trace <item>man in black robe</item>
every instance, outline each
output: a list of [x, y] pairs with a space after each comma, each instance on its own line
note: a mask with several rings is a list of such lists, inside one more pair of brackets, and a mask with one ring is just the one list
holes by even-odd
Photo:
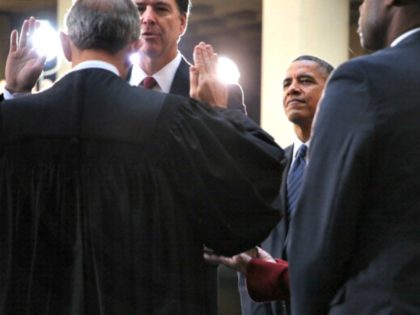
[[[26, 314], [137, 314], [142, 315], [213, 314], [214, 306], [206, 291], [207, 274], [202, 254], [203, 244], [225, 255], [235, 254], [253, 246], [264, 239], [280, 218], [277, 203], [282, 167], [283, 152], [264, 131], [255, 126], [251, 134], [246, 127], [253, 123], [240, 111], [217, 108], [189, 99], [129, 86], [121, 77], [125, 77], [128, 67], [127, 56], [138, 47], [139, 18], [131, 0], [77, 0], [67, 16], [68, 33], [61, 36], [66, 57], [72, 62], [73, 70], [45, 92], [1, 103], [0, 156], [0, 314]], [[209, 95], [210, 104], [226, 104], [226, 93], [205, 93], [207, 64], [212, 61], [206, 47], [196, 50], [200, 61], [192, 72], [194, 81], [203, 86], [194, 90], [196, 96]]]

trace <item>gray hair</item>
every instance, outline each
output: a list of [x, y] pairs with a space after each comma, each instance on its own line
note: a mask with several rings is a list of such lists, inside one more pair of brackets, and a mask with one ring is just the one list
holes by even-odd
[[66, 19], [66, 24], [68, 35], [76, 47], [81, 50], [92, 49], [100, 49], [112, 54], [116, 53], [128, 44], [139, 38], [140, 34], [140, 23], [137, 8], [132, 0], [77, 0], [68, 13]]

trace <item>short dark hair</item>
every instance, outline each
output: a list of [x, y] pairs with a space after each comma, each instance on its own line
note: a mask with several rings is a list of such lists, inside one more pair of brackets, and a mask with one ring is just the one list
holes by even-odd
[[190, 0], [176, 0], [177, 5], [179, 10], [181, 14], [187, 17], [188, 17], [189, 13], [190, 13], [191, 5], [192, 5]]
[[321, 69], [325, 72], [326, 77], [327, 79], [334, 69], [334, 67], [330, 64], [324, 60], [320, 58], [310, 55], [302, 55], [293, 60], [293, 62], [299, 61], [303, 61], [307, 60], [308, 61], [312, 61], [318, 64]]
[[140, 34], [140, 25], [138, 12], [136, 7], [132, 0], [76, 0], [66, 16], [66, 24], [68, 35], [73, 43], [77, 48], [82, 50], [91, 49], [101, 49], [113, 54], [117, 52], [131, 42], [139, 38]]

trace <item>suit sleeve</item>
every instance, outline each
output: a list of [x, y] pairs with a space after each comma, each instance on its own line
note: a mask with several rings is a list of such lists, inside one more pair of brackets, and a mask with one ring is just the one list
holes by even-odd
[[287, 300], [290, 298], [289, 291], [289, 280], [288, 263], [278, 258], [275, 263], [256, 258], [251, 260], [250, 261], [247, 266], [246, 273], [246, 282], [249, 295], [255, 302], [263, 302], [279, 300]]
[[367, 76], [357, 64], [348, 63], [336, 70], [329, 82], [316, 119], [308, 164], [303, 185], [301, 198], [292, 221], [289, 263], [291, 275], [292, 312], [296, 315], [313, 315], [328, 313], [329, 304], [343, 283], [346, 276], [349, 272], [349, 263], [357, 236], [357, 225], [359, 216], [363, 214], [365, 189], [369, 179], [371, 149], [374, 137], [374, 116], [373, 109], [370, 105], [370, 88]]

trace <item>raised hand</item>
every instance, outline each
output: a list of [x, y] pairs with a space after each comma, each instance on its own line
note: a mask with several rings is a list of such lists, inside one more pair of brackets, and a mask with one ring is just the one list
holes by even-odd
[[228, 95], [227, 86], [220, 81], [217, 75], [217, 56], [214, 52], [212, 46], [201, 42], [194, 49], [193, 57], [194, 59], [194, 65], [190, 67], [190, 96], [201, 101], [204, 101], [215, 107], [225, 108], [227, 107]]
[[39, 22], [34, 17], [30, 17], [29, 19], [24, 21], [19, 35], [17, 30], [12, 30], [10, 38], [10, 47], [8, 56], [6, 62], [5, 70], [6, 88], [10, 93], [21, 93], [30, 92], [38, 79], [43, 69], [46, 58], [45, 56], [39, 56], [32, 45], [30, 37], [39, 26]]

